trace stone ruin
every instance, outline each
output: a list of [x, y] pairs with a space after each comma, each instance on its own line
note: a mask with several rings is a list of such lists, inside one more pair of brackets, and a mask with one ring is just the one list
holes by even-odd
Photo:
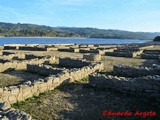
[[84, 59], [92, 61], [101, 61], [101, 55], [97, 54], [83, 54], [83, 59]]
[[95, 86], [99, 88], [110, 88], [123, 92], [128, 93], [132, 93], [142, 95], [148, 95], [146, 96], [157, 98], [155, 99], [160, 100], [160, 76], [157, 75], [153, 76], [151, 76], [136, 77], [132, 78], [120, 77], [110, 75], [96, 74], [91, 74], [93, 75], [89, 75], [89, 83], [91, 86]]
[[142, 51], [139, 47], [135, 46], [132, 46], [125, 45], [121, 46], [117, 46], [117, 50], [116, 48], [113, 52], [107, 52], [104, 54], [109, 56], [124, 57], [128, 57], [128, 58], [132, 57], [136, 57], [140, 55], [143, 51], [143, 49]]
[[[9, 107], [5, 108], [6, 104], [12, 104], [21, 101], [23, 101], [33, 96], [38, 96], [39, 94], [49, 90], [52, 90], [59, 86], [59, 85], [75, 81], [73, 80], [78, 80], [88, 76], [89, 74], [100, 71], [103, 69], [103, 64], [100, 62], [93, 62], [83, 59], [60, 58], [58, 60], [59, 65], [55, 67], [51, 65], [58, 61], [56, 60], [58, 59], [53, 56], [45, 56], [41, 58], [35, 58], [35, 56], [30, 55], [29, 58], [33, 58], [34, 59], [22, 60], [21, 61], [10, 59], [7, 61], [3, 61], [3, 63], [0, 63], [0, 72], [4, 72], [8, 70], [25, 70], [28, 72], [35, 73], [46, 77], [44, 79], [30, 80], [24, 81], [24, 82], [14, 86], [11, 86], [0, 88], [0, 104], [1, 102], [0, 109], [0, 119], [6, 120], [11, 118], [25, 120], [32, 120], [31, 116], [22, 111], [13, 109]], [[13, 53], [13, 55], [18, 55], [14, 53]]]
[[110, 88], [126, 93], [130, 93], [144, 95], [155, 98], [160, 101], [160, 65], [154, 65], [150, 67], [137, 67], [117, 65], [113, 67], [113, 75], [105, 75], [98, 72], [104, 69], [103, 63], [97, 61], [101, 61], [101, 55], [109, 55], [125, 57], [135, 57], [141, 55], [142, 59], [143, 54], [148, 55], [148, 58], [157, 59], [160, 61], [159, 52], [155, 51], [143, 50], [146, 46], [115, 46], [111, 46], [107, 47], [102, 45], [80, 45], [68, 44], [60, 45], [56, 44], [52, 45], [33, 45], [11, 45], [1, 46], [0, 50], [21, 50], [44, 51], [55, 51], [72, 52], [83, 53], [83, 59], [59, 58], [57, 63], [57, 58], [53, 56], [39, 56], [31, 54], [27, 54], [15, 52], [1, 51], [0, 54], [0, 72], [4, 72], [10, 70], [26, 70], [26, 71], [44, 76], [44, 79], [28, 80], [23, 82], [17, 85], [0, 88], [0, 119], [13, 119], [11, 118], [26, 120], [32, 120], [31, 116], [22, 111], [11, 108], [9, 105], [21, 101], [23, 101], [33, 96], [37, 96], [41, 93], [46, 91], [53, 90], [62, 84], [75, 81], [83, 78], [89, 76], [89, 85], [96, 87], [103, 88]]
[[136, 77], [136, 76], [138, 77], [150, 75], [150, 76], [155, 75], [160, 75], [160, 65], [156, 65], [154, 63], [151, 67], [137, 66], [135, 67], [129, 66], [115, 65], [113, 68], [113, 70], [114, 74], [115, 74], [119, 76], [130, 77]]
[[[26, 62], [24, 66], [18, 67], [17, 66], [13, 67], [15, 65], [11, 64], [13, 66], [9, 66], [8, 62], [7, 64], [8, 68], [5, 65], [5, 69], [11, 68], [15, 68], [17, 70], [24, 69], [24, 67], [25, 67], [27, 71], [40, 74], [41, 75], [49, 76], [44, 79], [42, 79], [34, 81], [29, 81], [29, 80], [19, 85], [15, 86], [11, 86], [3, 88], [0, 88], [1, 95], [0, 100], [0, 102], [8, 101], [10, 104], [14, 103], [18, 101], [21, 101], [33, 96], [33, 95], [37, 95], [45, 91], [53, 89], [61, 84], [62, 82], [67, 81], [72, 81], [81, 79], [96, 71], [102, 70], [103, 68], [103, 64], [99, 62], [92, 62], [81, 59], [77, 59], [64, 58], [60, 58], [59, 63], [61, 67], [61, 65], [64, 67], [68, 67], [71, 69], [61, 68], [54, 68], [50, 66], [46, 65], [43, 65], [44, 61], [46, 60], [43, 60], [43, 62], [39, 61], [35, 61], [39, 64], [35, 64], [35, 62]], [[66, 61], [69, 63], [73, 63], [73, 64], [63, 64], [67, 62]], [[78, 66], [74, 67], [73, 66], [74, 63], [76, 66], [78, 62]], [[4, 71], [4, 67], [1, 71], [2, 72]], [[64, 61], [66, 62], [61, 62]], [[81, 65], [80, 63], [81, 61]]]
[[104, 52], [112, 52], [117, 48], [114, 45], [107, 47], [104, 45], [95, 45], [79, 44], [81, 45], [73, 44], [60, 44], [42, 45], [34, 44], [36, 45], [24, 44], [9, 44], [7, 45], [6, 45], [1, 49], [6, 50], [19, 50], [36, 51], [54, 51], [67, 52], [84, 53], [93, 53], [103, 55], [106, 53]]
[[108, 75], [104, 74], [96, 73], [89, 75], [89, 83], [91, 86], [95, 86], [99, 88], [111, 88], [122, 92], [129, 93], [130, 93], [152, 97], [160, 101], [160, 66], [158, 65], [154, 65], [150, 67], [133, 67], [129, 66], [116, 65], [113, 69], [113, 75]]
[[160, 55], [160, 50], [144, 50], [142, 54], [141, 53], [141, 58], [144, 59], [159, 59]]

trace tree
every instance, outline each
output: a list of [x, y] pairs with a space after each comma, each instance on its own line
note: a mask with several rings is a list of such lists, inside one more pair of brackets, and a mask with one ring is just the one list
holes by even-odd
[[155, 37], [153, 41], [160, 41], [160, 36], [156, 36], [158, 37]]

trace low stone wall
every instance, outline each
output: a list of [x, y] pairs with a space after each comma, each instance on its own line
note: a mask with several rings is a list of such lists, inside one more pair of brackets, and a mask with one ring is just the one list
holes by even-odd
[[66, 47], [62, 48], [58, 48], [58, 51], [65, 52], [72, 52], [69, 47]]
[[20, 46], [19, 49], [20, 50], [35, 51], [46, 51], [47, 49], [42, 47], [38, 47], [34, 46], [35, 47], [27, 46]]
[[70, 48], [71, 53], [72, 52], [79, 53], [80, 49], [76, 48]]
[[9, 60], [24, 60], [28, 59], [26, 60], [38, 58], [40, 59], [44, 57], [45, 56], [38, 56], [31, 54], [19, 53], [15, 53], [5, 52], [6, 55], [0, 56], [1, 58]]
[[55, 47], [49, 47], [48, 46], [47, 51], [57, 51], [59, 49]]
[[4, 50], [14, 50], [19, 49], [19, 46], [4, 46]]
[[64, 67], [75, 68], [80, 68], [86, 66], [87, 66], [92, 62], [85, 60], [81, 59], [77, 59], [65, 58], [59, 58], [59, 65]]
[[84, 59], [92, 61], [101, 61], [101, 55], [97, 54], [83, 54], [83, 59]]
[[121, 77], [111, 76], [107, 76], [100, 74], [91, 74], [93, 75], [89, 75], [89, 85], [94, 86], [101, 88], [111, 88], [122, 92], [129, 93], [134, 93], [142, 95], [146, 95], [151, 97], [155, 97], [156, 99], [160, 100], [160, 76], [148, 76], [144, 77], [130, 78]]
[[80, 48], [79, 52], [82, 53], [89, 53], [90, 49], [91, 48]]
[[160, 55], [160, 50], [144, 50], [143, 53], [148, 54], [156, 54]]
[[127, 48], [123, 47], [125, 48], [121, 47], [123, 48], [119, 47], [121, 48], [116, 48], [118, 49], [113, 51], [118, 52], [129, 52], [127, 51], [135, 52], [139, 51], [139, 48], [135, 47], [131, 48], [133, 47]]
[[143, 54], [145, 53], [141, 54], [141, 58], [144, 59], [159, 59], [160, 55], [160, 54], [153, 54], [149, 53], [151, 54], [145, 54], [147, 53]]
[[80, 68], [76, 68], [69, 70], [70, 71], [60, 73], [56, 75], [52, 75], [44, 79], [40, 79], [35, 81], [29, 81], [25, 82], [22, 84], [17, 86], [13, 86], [2, 88], [0, 88], [0, 103], [4, 102], [5, 101], [9, 102], [10, 104], [15, 103], [18, 101], [22, 101], [35, 95], [35, 96], [39, 95], [39, 94], [49, 90], [52, 90], [57, 87], [61, 84], [65, 82], [77, 80], [81, 79], [88, 76], [88, 75], [97, 71], [99, 71], [103, 69], [103, 64], [99, 62], [95, 63], [91, 63], [90, 65]]
[[6, 59], [1, 59], [0, 57], [0, 63], [3, 63], [10, 62], [10, 61]]
[[45, 56], [39, 56], [32, 54], [25, 54], [25, 59], [33, 59], [37, 58], [40, 59], [44, 57]]
[[27, 64], [36, 64], [49, 63], [53, 63], [57, 60], [56, 59], [55, 57], [45, 57], [41, 59], [35, 58], [37, 59], [28, 60], [18, 61], [14, 61], [2, 63], [0, 63], [0, 72], [2, 72], [12, 69], [19, 70], [23, 70], [27, 68]]
[[110, 52], [106, 51], [105, 55], [113, 56], [120, 57], [135, 57], [139, 55], [144, 51], [142, 50], [141, 50], [136, 46], [130, 46], [124, 45], [126, 46], [117, 46], [117, 50], [116, 48], [115, 50]]
[[10, 52], [4, 51], [3, 50], [2, 55], [7, 55], [16, 54], [14, 52]]
[[156, 65], [151, 67], [135, 67], [129, 66], [115, 65], [113, 68], [114, 75], [115, 74], [119, 76], [132, 77], [138, 76], [136, 77], [140, 76], [155, 75], [160, 75], [160, 71], [159, 73], [160, 69], [160, 66]]
[[17, 109], [11, 108], [10, 104], [6, 102], [4, 102], [0, 104], [0, 120], [32, 120], [32, 117], [28, 114], [22, 111]]
[[36, 73], [40, 75], [49, 76], [47, 75], [52, 75], [56, 74], [61, 73], [61, 72], [67, 70], [64, 68], [54, 68], [49, 65], [45, 65], [41, 64], [41, 65], [32, 64], [28, 64], [27, 67], [27, 71], [34, 73]]
[[134, 57], [137, 56], [132, 53], [134, 52], [106, 52], [105, 55], [110, 56], [123, 57]]

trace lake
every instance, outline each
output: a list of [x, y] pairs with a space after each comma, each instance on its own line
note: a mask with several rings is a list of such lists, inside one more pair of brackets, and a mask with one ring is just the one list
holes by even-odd
[[71, 43], [78, 44], [123, 44], [138, 43], [142, 43], [149, 42], [152, 40], [142, 40], [126, 39], [104, 39], [96, 38], [98, 39], [94, 38], [19, 38], [5, 37], [1, 37], [0, 40], [0, 45], [9, 44], [73, 44]]

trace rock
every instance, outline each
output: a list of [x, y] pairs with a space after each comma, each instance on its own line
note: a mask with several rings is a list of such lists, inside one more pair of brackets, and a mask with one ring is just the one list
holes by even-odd
[[0, 119], [5, 120], [9, 120], [5, 115], [2, 119], [1, 117]]
[[1, 111], [9, 109], [11, 106], [8, 102], [4, 102], [0, 104], [0, 110], [3, 110]]

